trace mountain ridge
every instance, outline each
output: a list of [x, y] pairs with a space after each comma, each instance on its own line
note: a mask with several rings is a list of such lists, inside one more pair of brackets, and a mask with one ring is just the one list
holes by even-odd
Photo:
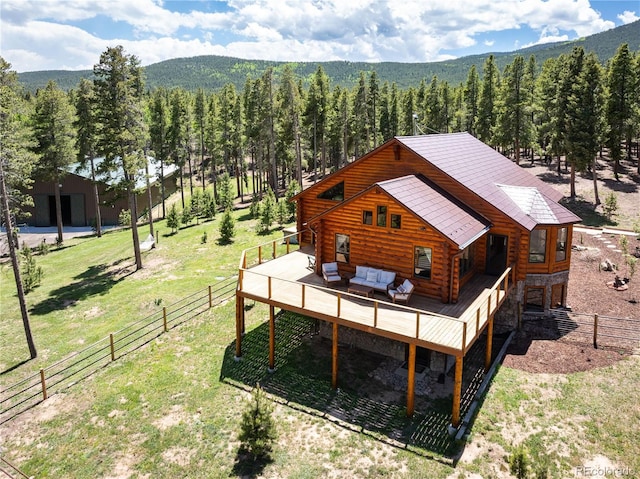
[[[439, 80], [455, 85], [464, 81], [471, 66], [475, 65], [481, 75], [483, 62], [493, 54], [500, 71], [518, 55], [528, 57], [534, 54], [539, 68], [546, 59], [569, 53], [574, 46], [582, 45], [587, 52], [595, 52], [603, 63], [613, 56], [619, 45], [627, 42], [631, 51], [640, 51], [640, 20], [576, 40], [536, 45], [509, 52], [492, 52], [461, 57], [453, 60], [426, 63], [329, 61], [325, 62], [284, 62], [264, 60], [252, 60], [233, 57], [210, 55], [169, 59], [144, 67], [147, 88], [152, 89], [162, 86], [168, 88], [181, 87], [191, 91], [201, 87], [207, 90], [218, 90], [228, 83], [232, 83], [240, 90], [248, 77], [255, 78], [261, 76], [268, 67], [273, 67], [276, 75], [288, 64], [298, 76], [305, 84], [320, 64], [331, 80], [332, 84], [350, 88], [357, 84], [360, 72], [370, 73], [375, 70], [380, 82], [395, 82], [399, 88], [417, 87], [422, 79], [429, 81], [435, 74]], [[64, 90], [74, 89], [82, 78], [94, 78], [91, 70], [74, 71], [58, 70], [39, 71], [18, 73], [19, 79], [26, 89], [33, 92], [46, 86], [48, 80], [54, 80]]]

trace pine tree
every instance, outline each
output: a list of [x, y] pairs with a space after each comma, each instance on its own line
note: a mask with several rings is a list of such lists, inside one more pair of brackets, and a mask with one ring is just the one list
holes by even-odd
[[231, 242], [235, 234], [234, 220], [232, 214], [232, 209], [226, 209], [223, 215], [220, 225], [220, 240], [221, 244], [227, 244]]
[[14, 218], [16, 213], [20, 212], [22, 205], [31, 203], [30, 199], [22, 192], [29, 188], [32, 183], [31, 174], [36, 159], [31, 150], [34, 145], [32, 132], [23, 120], [26, 115], [25, 103], [20, 94], [20, 88], [16, 71], [11, 71], [11, 65], [0, 56], [0, 137], [2, 143], [0, 149], [0, 207], [7, 237], [7, 242], [13, 270], [19, 304], [27, 343], [31, 359], [37, 358], [37, 351], [31, 329], [28, 311], [26, 304], [24, 286], [14, 239], [15, 223]]
[[166, 196], [164, 186], [164, 167], [168, 161], [170, 152], [169, 135], [169, 118], [168, 95], [167, 91], [163, 88], [158, 88], [151, 94], [149, 109], [149, 123], [150, 145], [160, 169], [159, 182], [160, 182], [162, 205], [162, 217], [165, 218], [166, 214]]
[[496, 122], [497, 114], [497, 110], [496, 105], [500, 81], [499, 76], [499, 71], [496, 65], [494, 56], [490, 55], [485, 62], [483, 68], [483, 77], [478, 107], [477, 133], [479, 139], [488, 144], [496, 145], [493, 134]]
[[276, 439], [275, 423], [272, 417], [273, 408], [261, 387], [258, 384], [252, 393], [250, 401], [247, 405], [242, 415], [239, 438], [241, 442], [242, 447], [249, 451], [256, 458], [265, 458], [269, 457]]
[[36, 105], [33, 120], [36, 143], [34, 151], [39, 157], [37, 175], [54, 183], [54, 190], [58, 245], [63, 243], [63, 230], [60, 187], [61, 179], [66, 175], [68, 167], [76, 157], [75, 151], [76, 131], [73, 124], [76, 120], [74, 107], [70, 103], [68, 97], [57, 85], [54, 81], [49, 81], [45, 89], [39, 90], [36, 96]]
[[167, 216], [166, 214], [166, 219], [167, 227], [171, 228], [172, 233], [176, 233], [180, 225], [180, 217], [175, 203], [173, 203], [169, 209]]
[[630, 141], [634, 131], [633, 120], [634, 116], [633, 111], [637, 107], [636, 86], [636, 72], [633, 66], [633, 60], [627, 44], [621, 44], [610, 62], [607, 78], [608, 94], [605, 111], [608, 128], [607, 144], [611, 157], [614, 161], [614, 175], [618, 180], [620, 169], [620, 161], [622, 157], [621, 143], [626, 140], [628, 154], [630, 155]]
[[376, 71], [374, 70], [370, 73], [369, 81], [367, 103], [368, 111], [369, 129], [373, 143], [374, 150], [378, 145], [379, 137], [378, 120], [380, 97], [380, 90], [379, 83]]
[[[593, 53], [585, 57], [581, 46], [575, 55], [583, 59], [576, 59], [581, 65], [580, 73], [573, 83], [567, 109], [567, 159], [571, 166], [571, 183], [570, 194], [571, 198], [575, 198], [575, 171], [584, 172], [595, 160], [599, 147], [600, 120], [602, 116], [602, 85], [599, 62]], [[597, 184], [595, 180], [597, 169], [594, 165], [591, 172], [594, 176], [594, 182], [596, 205], [600, 203], [597, 191]]]
[[27, 294], [40, 285], [43, 276], [43, 272], [42, 268], [36, 264], [36, 260], [32, 253], [31, 248], [25, 245], [21, 250], [21, 258], [22, 276], [24, 279], [24, 292]]
[[139, 61], [134, 55], [126, 55], [122, 46], [109, 48], [101, 54], [99, 62], [93, 69], [95, 78], [94, 83], [96, 95], [96, 109], [99, 128], [98, 133], [97, 152], [105, 157], [104, 163], [107, 168], [120, 173], [122, 180], [118, 186], [127, 192], [132, 220], [132, 237], [136, 267], [138, 269], [143, 268], [137, 224], [138, 215], [135, 194], [135, 186], [136, 178], [146, 162], [145, 149], [147, 133], [145, 128], [142, 101], [144, 81]]
[[476, 125], [478, 114], [478, 107], [480, 92], [480, 88], [479, 79], [475, 65], [472, 65], [469, 71], [464, 89], [464, 96], [463, 94], [465, 109], [464, 127], [466, 131], [475, 136], [476, 136]]
[[96, 236], [102, 237], [100, 200], [96, 175], [95, 156], [97, 136], [97, 131], [95, 105], [95, 95], [92, 82], [86, 79], [81, 79], [76, 96], [75, 104], [77, 117], [75, 124], [77, 135], [77, 158], [80, 165], [90, 164], [92, 187], [93, 185], [93, 198], [96, 211], [95, 225], [96, 229]]

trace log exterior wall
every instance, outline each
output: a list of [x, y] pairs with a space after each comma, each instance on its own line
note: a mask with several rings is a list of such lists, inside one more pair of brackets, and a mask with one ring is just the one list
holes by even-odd
[[[453, 261], [453, 275], [451, 275], [452, 258], [459, 250], [431, 228], [422, 229], [426, 225], [383, 194], [368, 194], [323, 217], [311, 227], [318, 233], [315, 239], [321, 238], [321, 244], [316, 246], [316, 256], [322, 259], [318, 263], [335, 260], [335, 233], [351, 235], [351, 258], [349, 264], [340, 264], [340, 270], [353, 272], [356, 264], [392, 268], [400, 278], [411, 278], [416, 281], [418, 293], [448, 301], [449, 282], [453, 279], [454, 302], [460, 288], [476, 273], [484, 273], [486, 265], [488, 235], [502, 235], [508, 238], [506, 266], [514, 264], [516, 280], [524, 285], [528, 274], [554, 274], [569, 270], [572, 224], [560, 225], [568, 230], [566, 256], [564, 261], [555, 262], [555, 248], [558, 226], [547, 226], [547, 252], [544, 263], [529, 263], [529, 232], [496, 207], [478, 196], [418, 155], [394, 143], [390, 143], [336, 172], [298, 196], [298, 229], [303, 231], [312, 219], [343, 202], [319, 198], [318, 196], [339, 183], [344, 182], [344, 199], [348, 199], [360, 193], [374, 183], [411, 174], [422, 174], [493, 223], [489, 233], [475, 242], [475, 263], [472, 271], [459, 279], [459, 259]], [[413, 275], [413, 246], [431, 247], [433, 251], [432, 277], [430, 281], [416, 279]], [[402, 229], [397, 230], [375, 227], [375, 208], [377, 204], [388, 206], [388, 213], [402, 213]], [[374, 212], [374, 226], [362, 225], [362, 212], [365, 208]]]

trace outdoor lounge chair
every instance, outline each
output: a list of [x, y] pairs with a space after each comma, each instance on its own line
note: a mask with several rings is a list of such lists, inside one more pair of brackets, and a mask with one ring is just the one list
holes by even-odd
[[323, 278], [325, 285], [329, 285], [335, 283], [342, 282], [342, 278], [338, 271], [338, 266], [336, 261], [331, 263], [322, 263], [322, 270]]
[[402, 284], [395, 289], [389, 289], [388, 292], [389, 297], [391, 298], [393, 303], [401, 302], [408, 303], [413, 292], [415, 287], [407, 278]]

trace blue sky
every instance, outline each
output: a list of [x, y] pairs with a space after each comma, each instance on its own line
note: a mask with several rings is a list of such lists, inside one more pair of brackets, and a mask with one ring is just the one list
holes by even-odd
[[144, 66], [171, 58], [216, 54], [243, 58], [287, 61], [368, 61], [430, 62], [493, 51], [509, 51], [535, 44], [579, 38], [640, 19], [640, 0], [287, 0], [1, 0], [0, 5], [0, 53], [18, 72], [57, 69], [91, 69], [108, 46], [122, 45], [127, 53], [136, 55]]

